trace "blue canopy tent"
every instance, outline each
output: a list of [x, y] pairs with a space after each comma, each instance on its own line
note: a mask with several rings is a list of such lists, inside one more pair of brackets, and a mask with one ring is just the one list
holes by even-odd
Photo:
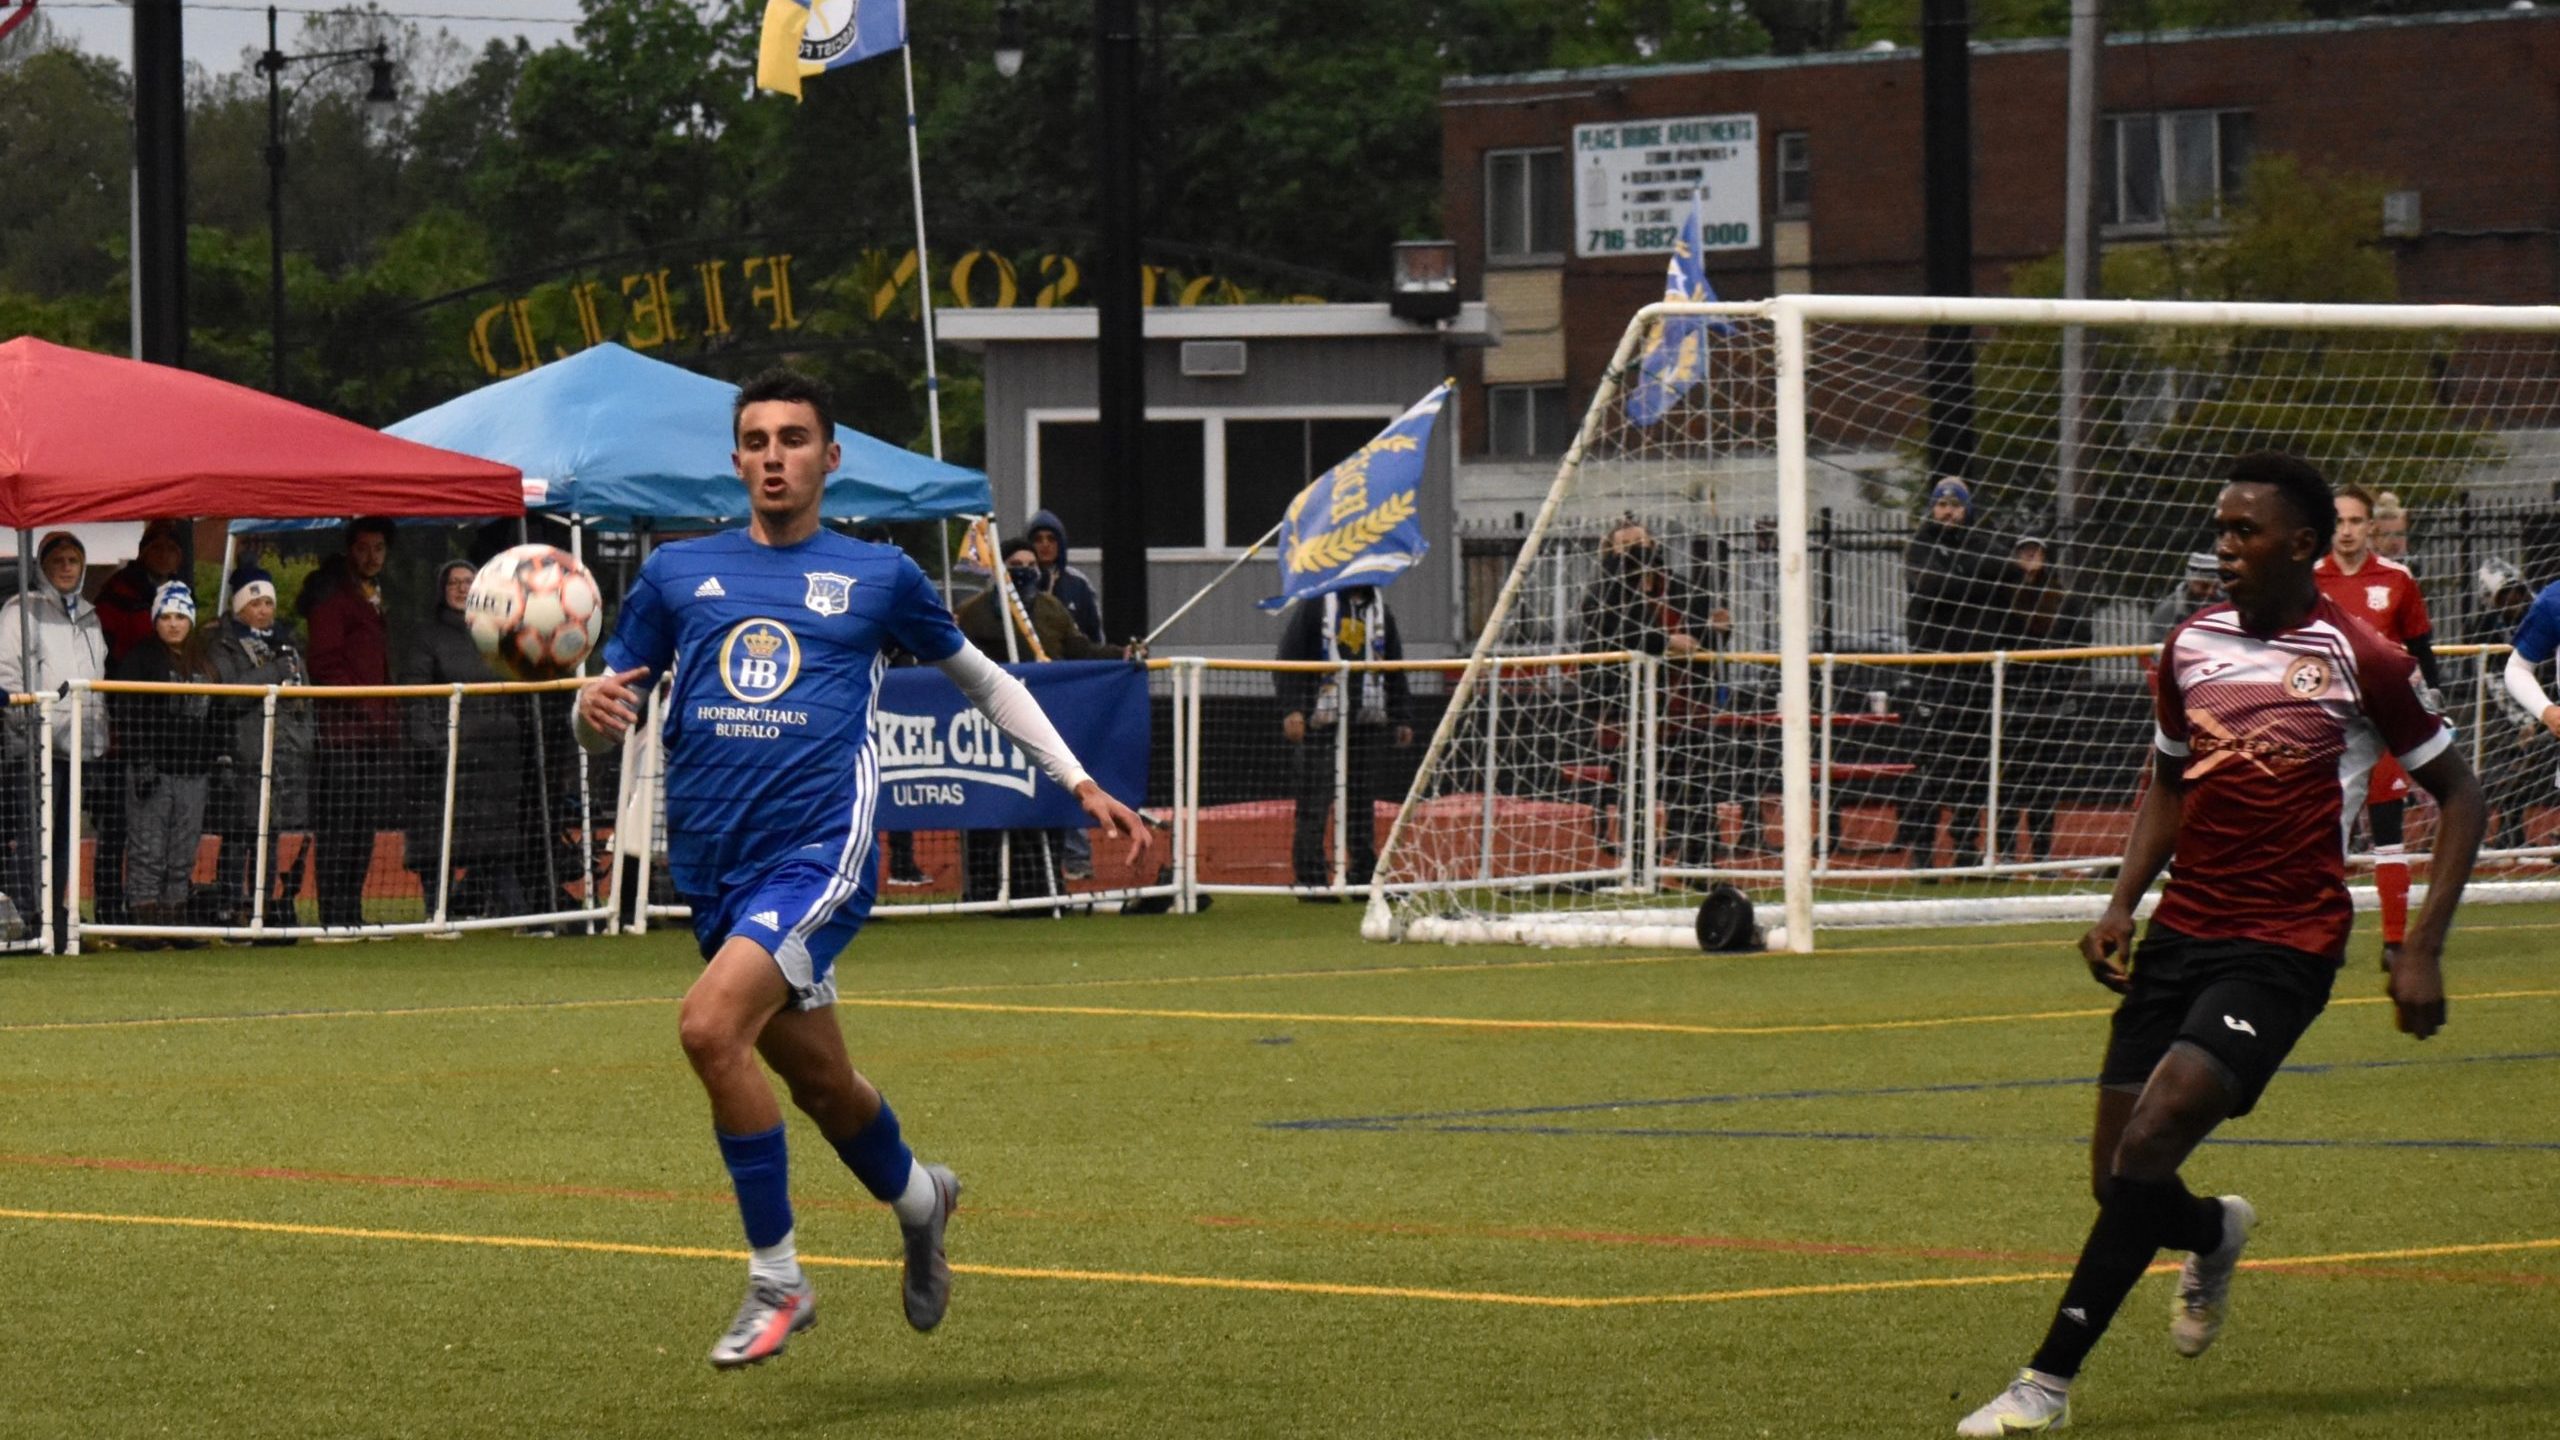
[[[731, 413], [737, 387], [607, 343], [463, 395], [387, 427], [388, 434], [516, 466], [524, 475], [526, 511], [617, 529], [651, 521], [664, 525], [744, 519], [746, 497], [731, 460]], [[993, 496], [984, 473], [918, 455], [839, 424], [842, 463], [827, 479], [821, 515], [829, 520], [895, 522], [958, 518], [991, 513]], [[331, 521], [233, 521], [233, 533], [267, 533], [325, 526]]]

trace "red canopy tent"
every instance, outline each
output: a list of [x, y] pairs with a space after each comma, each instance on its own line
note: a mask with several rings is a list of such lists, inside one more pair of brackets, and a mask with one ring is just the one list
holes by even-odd
[[486, 516], [524, 513], [518, 469], [399, 439], [288, 401], [192, 372], [19, 338], [0, 342], [0, 524], [24, 531], [50, 524], [179, 516]]

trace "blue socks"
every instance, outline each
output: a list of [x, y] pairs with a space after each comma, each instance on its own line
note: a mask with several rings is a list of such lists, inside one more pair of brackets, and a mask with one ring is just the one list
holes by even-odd
[[[793, 1219], [788, 1190], [788, 1163], [784, 1127], [778, 1125], [767, 1131], [745, 1137], [714, 1131], [733, 1184], [749, 1244], [760, 1250], [780, 1244], [792, 1235]], [[895, 1128], [892, 1122], [891, 1137], [894, 1143]]]
[[877, 1200], [895, 1203], [907, 1189], [914, 1166], [912, 1152], [902, 1139], [899, 1122], [884, 1097], [875, 1120], [851, 1138], [832, 1142], [844, 1163]]

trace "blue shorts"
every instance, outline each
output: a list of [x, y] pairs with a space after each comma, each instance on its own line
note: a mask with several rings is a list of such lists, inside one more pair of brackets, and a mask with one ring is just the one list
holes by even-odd
[[787, 859], [714, 901], [688, 897], [698, 946], [706, 963], [732, 936], [748, 939], [768, 951], [793, 991], [792, 1010], [812, 1010], [835, 1002], [834, 960], [866, 921], [876, 893], [876, 869], [866, 846], [855, 878], [841, 874], [833, 864], [806, 858]]

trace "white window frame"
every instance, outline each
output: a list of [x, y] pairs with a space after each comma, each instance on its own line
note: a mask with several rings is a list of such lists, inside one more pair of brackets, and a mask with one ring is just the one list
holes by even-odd
[[[1772, 146], [1775, 171], [1773, 194], [1776, 198], [1775, 214], [1778, 218], [1799, 219], [1810, 216], [1811, 158], [1810, 132], [1805, 130], [1779, 131]], [[1803, 199], [1791, 202], [1786, 199], [1786, 178], [1791, 173], [1800, 173], [1804, 176], [1805, 192]], [[1787, 159], [1791, 141], [1800, 163], [1790, 166]]]
[[[1204, 407], [1148, 408], [1146, 421], [1203, 421], [1203, 535], [1226, 537], [1226, 456], [1225, 421], [1374, 419], [1381, 430], [1404, 411], [1395, 405], [1329, 405], [1275, 405], [1240, 407]], [[1039, 427], [1046, 422], [1099, 423], [1099, 411], [1091, 407], [1028, 408], [1023, 415], [1027, 511], [1035, 513], [1043, 507], [1040, 471]], [[1174, 561], [1233, 560], [1246, 552], [1255, 536], [1233, 545], [1150, 546], [1148, 559]], [[1100, 548], [1079, 546], [1070, 549], [1070, 560], [1080, 564], [1099, 563]], [[1090, 530], [1097, 517], [1077, 517], [1079, 530]]]
[[[2114, 194], [2104, 198], [2119, 218], [2126, 212], [2126, 172], [2122, 138], [2123, 126], [2148, 119], [2152, 123], [2160, 215], [2157, 219], [2127, 220], [2120, 218], [2103, 223], [2103, 233], [2113, 238], [2164, 234], [2181, 217], [2200, 218], [2217, 226], [2227, 218], [2225, 213], [2238, 197], [2224, 189], [2224, 116], [2254, 117], [2254, 110], [2245, 106], [2211, 106], [2151, 111], [2125, 111], [2102, 116], [2100, 144], [2112, 147], [2109, 170], [2114, 180]], [[2170, 194], [2177, 167], [2174, 145], [2175, 120], [2204, 115], [2212, 118], [2214, 194], [2209, 210], [2175, 199]]]
[[[1561, 457], [1570, 447], [1579, 417], [1572, 411], [1567, 387], [1561, 381], [1490, 384], [1485, 387], [1487, 423], [1485, 458], [1504, 463], [1549, 460]], [[1527, 453], [1519, 454], [1498, 451], [1493, 447], [1497, 394], [1508, 391], [1533, 392], [1542, 390], [1555, 390], [1563, 400], [1561, 411], [1566, 417], [1564, 432], [1557, 440], [1557, 448], [1551, 451], [1536, 448], [1536, 408], [1534, 399], [1528, 400], [1532, 448]]]
[[[1513, 146], [1482, 151], [1482, 185], [1485, 264], [1489, 267], [1531, 267], [1563, 264], [1570, 245], [1573, 208], [1572, 181], [1563, 146]], [[1528, 249], [1515, 253], [1499, 254], [1494, 249], [1493, 170], [1498, 161], [1517, 159], [1523, 163], [1524, 174], [1521, 195], [1526, 211], [1519, 218], [1524, 243], [1534, 240], [1535, 203], [1530, 182], [1534, 179], [1535, 166], [1528, 163], [1529, 158], [1544, 155], [1556, 156], [1565, 192], [1557, 201], [1567, 216], [1566, 247], [1551, 251]]]

